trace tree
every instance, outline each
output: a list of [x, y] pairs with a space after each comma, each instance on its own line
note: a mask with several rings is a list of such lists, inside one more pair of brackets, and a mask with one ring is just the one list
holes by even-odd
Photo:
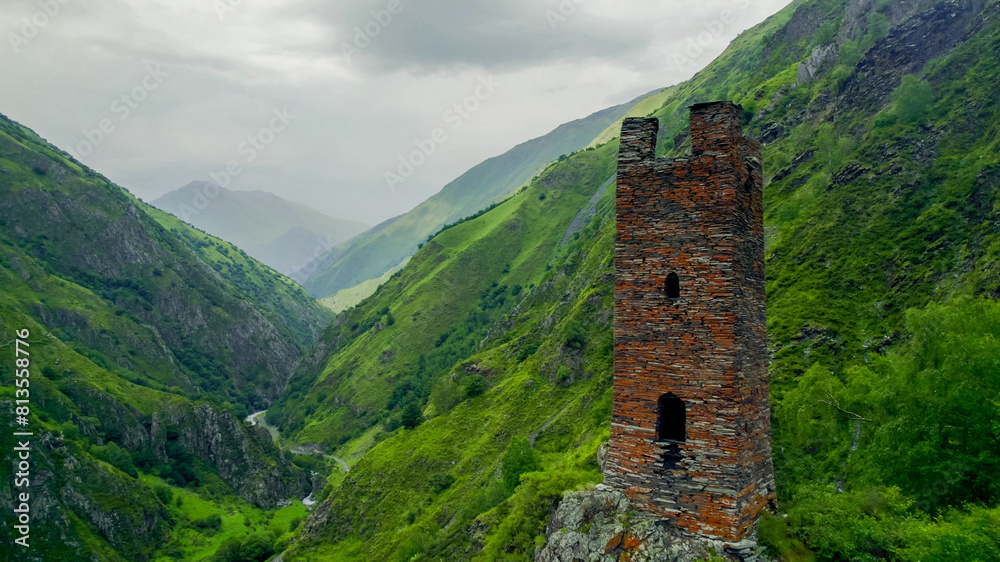
[[124, 472], [133, 478], [138, 478], [138, 473], [131, 456], [128, 451], [111, 440], [106, 446], [93, 447], [91, 451], [95, 457], [115, 467]]
[[894, 110], [904, 124], [912, 124], [926, 116], [933, 104], [933, 94], [929, 83], [918, 79], [913, 75], [904, 75], [902, 79], [900, 86], [894, 91], [892, 97], [894, 104]]
[[270, 540], [266, 535], [256, 534], [242, 541], [243, 537], [232, 537], [224, 541], [212, 559], [215, 562], [263, 562], [276, 553]]
[[510, 493], [517, 487], [522, 474], [538, 470], [539, 466], [533, 450], [527, 438], [523, 437], [513, 437], [502, 458], [502, 472], [504, 485]]
[[443, 415], [449, 411], [462, 400], [464, 390], [459, 384], [457, 380], [457, 376], [453, 374], [449, 374], [439, 379], [434, 385], [431, 392], [430, 401], [434, 407], [436, 415]]
[[849, 136], [841, 138], [831, 123], [825, 123], [820, 125], [817, 131], [817, 157], [823, 161], [828, 172], [831, 174], [835, 173], [840, 167], [844, 159], [853, 150], [853, 146], [852, 140]]
[[852, 366], [839, 375], [814, 364], [777, 408], [783, 435], [793, 447], [810, 451], [814, 463], [825, 465], [827, 473], [847, 472], [849, 485], [873, 482], [898, 488], [917, 501], [917, 506], [932, 512], [944, 507], [964, 503], [991, 503], [1000, 499], [1000, 422], [1000, 325], [1000, 303], [984, 300], [960, 299], [945, 305], [933, 304], [922, 310], [907, 311], [906, 328], [913, 338], [884, 356], [872, 356], [869, 363]]
[[467, 378], [464, 385], [466, 394], [470, 399], [484, 394], [489, 388], [489, 384], [486, 378], [478, 374], [474, 374]]
[[415, 429], [423, 420], [423, 415], [419, 406], [416, 402], [410, 402], [404, 407], [401, 418], [401, 422], [404, 427], [408, 429]]

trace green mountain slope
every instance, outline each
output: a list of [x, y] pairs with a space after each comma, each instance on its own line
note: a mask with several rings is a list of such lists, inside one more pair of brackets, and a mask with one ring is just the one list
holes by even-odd
[[311, 294], [323, 298], [381, 276], [413, 254], [419, 245], [443, 226], [473, 214], [503, 198], [532, 178], [542, 166], [564, 155], [586, 146], [599, 133], [630, 109], [638, 100], [603, 110], [588, 117], [562, 125], [545, 136], [522, 143], [504, 154], [487, 160], [471, 169], [413, 210], [380, 225], [331, 251], [315, 265], [314, 271], [304, 285]]
[[[100, 326], [73, 319], [72, 307], [39, 306], [39, 317], [68, 339], [91, 345], [107, 357], [109, 365], [146, 373], [146, 377], [159, 383], [192, 391], [206, 390], [249, 404], [271, 398], [281, 389], [299, 355], [326, 320], [326, 315], [296, 284], [255, 263], [231, 245], [209, 238], [138, 202], [126, 192], [64, 158], [14, 123], [4, 122], [4, 195], [0, 208], [6, 243], [21, 248], [47, 273], [84, 288], [116, 307], [123, 324], [136, 324], [128, 331], [137, 342], [100, 337]], [[8, 267], [24, 267], [20, 259]]]
[[207, 182], [193, 182], [162, 196], [151, 203], [154, 207], [176, 216], [200, 229], [240, 247], [256, 259], [289, 276], [298, 281], [305, 281], [296, 275], [320, 254], [369, 228], [366, 224], [331, 217], [300, 204], [290, 202], [270, 193], [259, 191], [232, 191]]
[[[0, 347], [5, 365], [15, 365], [16, 337], [28, 343], [28, 375], [17, 379], [9, 370], [0, 387], [0, 403], [5, 411], [15, 412], [15, 400], [29, 400], [21, 429], [32, 431], [30, 486], [22, 486], [12, 457], [0, 465], [0, 512], [13, 513], [14, 492], [31, 491], [31, 549], [12, 545], [17, 533], [6, 516], [0, 530], [4, 553], [18, 552], [18, 560], [151, 560], [169, 550], [184, 559], [203, 559], [231, 535], [252, 532], [269, 533], [267, 519], [283, 500], [301, 498], [308, 493], [307, 474], [280, 456], [266, 431], [247, 426], [240, 418], [250, 408], [266, 405], [284, 386], [295, 364], [328, 320], [327, 313], [296, 284], [256, 262], [230, 244], [214, 239], [141, 202], [18, 124], [0, 116]], [[11, 431], [4, 431], [0, 445], [8, 452], [18, 445]], [[281, 514], [305, 513], [301, 504]]]
[[[690, 81], [664, 92], [650, 114], [661, 119], [660, 154], [679, 155], [689, 147], [686, 106], [702, 101], [731, 98], [745, 106], [747, 132], [763, 140], [769, 338], [775, 462], [783, 518], [764, 519], [760, 532], [765, 543], [785, 560], [921, 560], [996, 559], [1000, 438], [997, 433], [999, 382], [993, 369], [997, 287], [995, 214], [1000, 181], [997, 139], [1000, 105], [994, 85], [1000, 78], [1000, 5], [996, 2], [885, 2], [800, 0], [735, 40], [726, 52]], [[544, 535], [547, 518], [564, 491], [601, 482], [596, 451], [609, 432], [614, 218], [612, 189], [599, 200], [587, 225], [561, 245], [574, 217], [614, 172], [617, 140], [556, 162], [506, 203], [436, 236], [367, 301], [339, 316], [268, 414], [291, 440], [321, 443], [354, 465], [346, 478], [333, 480], [285, 560], [530, 560]]]

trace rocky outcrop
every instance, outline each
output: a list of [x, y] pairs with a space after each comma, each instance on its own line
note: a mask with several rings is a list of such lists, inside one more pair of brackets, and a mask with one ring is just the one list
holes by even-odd
[[107, 440], [113, 440], [133, 454], [149, 450], [164, 464], [169, 462], [166, 445], [168, 439], [176, 439], [186, 452], [206, 463], [241, 497], [263, 509], [272, 509], [282, 500], [305, 497], [309, 487], [306, 474], [281, 457], [266, 429], [258, 426], [247, 426], [230, 412], [205, 404], [196, 404], [179, 397], [172, 397], [151, 415], [145, 415], [122, 403], [110, 395], [82, 381], [74, 380], [63, 384], [62, 389], [79, 407], [82, 415], [76, 417], [81, 426], [88, 418], [100, 420]]
[[[167, 540], [170, 514], [146, 486], [109, 465], [95, 460], [72, 442], [53, 432], [40, 432], [31, 440], [30, 467], [30, 548], [21, 550], [16, 560], [27, 562], [41, 562], [53, 560], [101, 560], [145, 562], [151, 559], [152, 553]], [[12, 478], [7, 477], [7, 466], [0, 468], [0, 513], [14, 513]], [[0, 523], [0, 539], [4, 545], [10, 545], [16, 532], [10, 527], [15, 519], [5, 517]], [[98, 536], [113, 547], [115, 552], [104, 551], [98, 559], [94, 550]], [[6, 451], [15, 445], [5, 433], [0, 438], [0, 443]], [[0, 407], [10, 407], [10, 401], [0, 401]]]
[[264, 509], [273, 509], [283, 499], [305, 497], [310, 489], [306, 472], [295, 468], [280, 455], [266, 429], [256, 426], [248, 427], [230, 413], [203, 404], [192, 407], [186, 404], [166, 409], [165, 413], [153, 415], [151, 438], [160, 452], [168, 437], [166, 427], [176, 428], [177, 439], [185, 449], [214, 468], [220, 477], [245, 499]]
[[598, 485], [595, 490], [567, 493], [552, 515], [546, 533], [546, 542], [535, 551], [535, 562], [574, 562], [578, 561], [599, 562], [690, 562], [718, 557], [735, 562], [765, 562], [770, 559], [761, 554], [754, 539], [745, 540], [736, 544], [685, 535], [670, 527], [665, 521], [650, 519], [632, 510], [628, 500], [624, 494], [605, 485]]
[[935, 3], [931, 8], [914, 16], [891, 29], [888, 35], [880, 40], [869, 50], [858, 64], [854, 75], [845, 85], [836, 103], [834, 113], [843, 113], [858, 108], [863, 108], [871, 113], [877, 112], [888, 102], [891, 94], [900, 83], [903, 75], [920, 73], [928, 61], [946, 55], [978, 31], [982, 23], [979, 8], [975, 3], [962, 3], [954, 1]]
[[806, 61], [800, 63], [797, 72], [797, 86], [814, 79], [821, 71], [831, 67], [836, 60], [838, 51], [836, 44], [829, 44], [824, 46], [814, 48], [810, 58]]

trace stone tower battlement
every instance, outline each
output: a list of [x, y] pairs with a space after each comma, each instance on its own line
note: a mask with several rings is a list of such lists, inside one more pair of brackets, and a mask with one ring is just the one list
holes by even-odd
[[614, 404], [610, 446], [605, 471], [605, 482], [625, 492], [638, 509], [668, 520], [684, 532], [735, 541], [751, 533], [761, 510], [775, 501], [771, 446], [767, 371], [761, 146], [742, 134], [742, 107], [726, 101], [691, 106], [692, 155], [674, 159], [655, 158], [658, 119], [625, 119], [622, 129], [618, 171], [615, 310]]

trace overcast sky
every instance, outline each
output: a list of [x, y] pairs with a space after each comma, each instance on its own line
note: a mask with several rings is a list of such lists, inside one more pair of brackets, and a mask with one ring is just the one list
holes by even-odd
[[[0, 5], [0, 74], [0, 112], [32, 129], [148, 202], [193, 180], [217, 180], [232, 189], [266, 190], [337, 216], [375, 223], [409, 210], [474, 165], [567, 122], [688, 78], [723, 50], [738, 33], [779, 10], [786, 0], [241, 0], [1, 0]], [[416, 140], [429, 152], [403, 181], [390, 185], [386, 173], [400, 173], [400, 159], [418, 149]]]

